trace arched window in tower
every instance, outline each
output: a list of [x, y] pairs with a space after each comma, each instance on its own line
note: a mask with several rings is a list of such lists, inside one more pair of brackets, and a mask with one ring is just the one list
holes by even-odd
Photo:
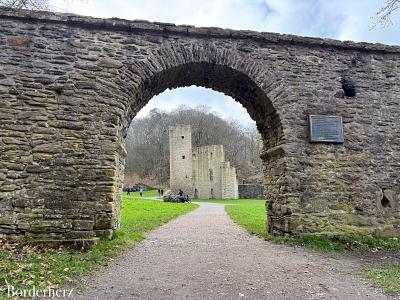
[[210, 181], [213, 181], [213, 169], [209, 169], [209, 175]]

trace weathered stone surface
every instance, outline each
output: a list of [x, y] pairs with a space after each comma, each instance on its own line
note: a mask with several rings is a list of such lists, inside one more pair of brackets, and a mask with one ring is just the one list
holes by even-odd
[[12, 214], [6, 214], [2, 213], [4, 214], [0, 214], [0, 224], [3, 225], [11, 225], [15, 224], [15, 216]]
[[[109, 238], [119, 225], [120, 201], [124, 164], [123, 137], [133, 117], [152, 97], [168, 88], [196, 85], [213, 89], [230, 95], [242, 104], [256, 122], [265, 144], [265, 151], [262, 155], [265, 165], [265, 192], [269, 208], [269, 231], [275, 234], [331, 233], [336, 234], [370, 234], [380, 236], [399, 236], [400, 220], [400, 108], [400, 47], [377, 44], [354, 43], [278, 34], [191, 27], [141, 21], [111, 20], [40, 12], [1, 10], [0, 15], [0, 81], [0, 214], [8, 217], [0, 225], [0, 238], [61, 239], [90, 238], [95, 235]], [[309, 144], [308, 119], [309, 114], [342, 115], [345, 140], [343, 144]]]
[[239, 198], [256, 199], [263, 199], [264, 197], [264, 186], [261, 184], [239, 184], [238, 187]]
[[26, 172], [29, 173], [45, 173], [50, 171], [50, 168], [46, 166], [36, 165], [30, 165], [26, 167]]
[[96, 230], [94, 231], [96, 236], [103, 239], [111, 239], [113, 236], [113, 231], [112, 229], [108, 229], [106, 230]]
[[72, 239], [70, 240], [77, 239], [87, 239], [92, 238], [95, 236], [95, 232], [93, 231], [85, 231], [80, 230], [76, 231], [70, 231], [65, 234], [65, 238], [68, 239]]
[[25, 47], [29, 47], [30, 43], [30, 38], [26, 36], [16, 36], [14, 37], [8, 37], [7, 40], [9, 46]]
[[108, 229], [112, 228], [112, 215], [107, 213], [99, 213], [96, 215], [94, 227], [97, 230], [101, 230]]
[[238, 195], [236, 169], [230, 166], [229, 162], [225, 161], [225, 153], [222, 145], [211, 145], [199, 147], [192, 147], [192, 133], [191, 126], [187, 125], [169, 127], [170, 176], [170, 189], [176, 193], [181, 189], [193, 198], [237, 199]]
[[4, 162], [2, 163], [3, 167], [4, 167], [9, 170], [19, 171], [23, 171], [25, 169], [25, 165], [24, 164], [20, 164], [11, 162]]
[[93, 230], [94, 225], [94, 221], [88, 220], [75, 220], [73, 223], [73, 229], [76, 230]]
[[119, 61], [110, 59], [108, 58], [103, 58], [99, 60], [97, 64], [101, 67], [112, 68], [121, 68], [123, 65], [123, 63]]
[[16, 198], [12, 199], [12, 205], [15, 207], [29, 207], [33, 204], [32, 203], [29, 198], [25, 198], [19, 197], [20, 198]]

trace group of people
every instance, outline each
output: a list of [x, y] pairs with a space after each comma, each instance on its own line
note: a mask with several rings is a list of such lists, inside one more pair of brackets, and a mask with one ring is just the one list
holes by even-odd
[[[139, 191], [140, 198], [141, 197], [143, 197], [143, 193], [144, 189], [143, 187], [140, 187], [138, 190], [134, 188], [129, 188], [125, 191], [127, 191], [127, 195], [130, 195], [130, 192]], [[159, 196], [163, 196], [164, 192], [164, 189], [163, 188], [159, 188], [158, 190], [158, 194]]]
[[158, 194], [159, 196], [163, 196], [164, 192], [165, 191], [161, 188], [162, 189], [158, 189]]
[[191, 200], [188, 194], [184, 192], [180, 189], [179, 188], [178, 196], [179, 194], [179, 198], [181, 202], [190, 202]]
[[187, 202], [191, 202], [189, 195], [180, 189], [176, 195], [172, 194], [169, 197], [169, 201], [174, 202], [180, 202], [182, 203]]
[[[174, 202], [190, 202], [191, 200], [188, 194], [183, 191], [180, 188], [178, 192], [176, 195], [177, 196], [169, 196], [171, 199], [171, 197], [174, 198], [169, 200], [174, 200]], [[158, 193], [159, 197], [162, 197], [164, 194], [164, 189], [162, 188], [158, 188]], [[135, 188], [128, 188], [127, 191], [127, 195], [130, 195], [130, 192], [137, 191]], [[140, 197], [143, 197], [143, 191], [144, 191], [143, 187], [139, 187], [139, 193]]]
[[[138, 191], [134, 188], [129, 188], [125, 191], [127, 191], [127, 195], [130, 195], [130, 192], [133, 192]], [[139, 190], [138, 190], [141, 197], [143, 196], [143, 191], [144, 191], [143, 187], [140, 187]]]

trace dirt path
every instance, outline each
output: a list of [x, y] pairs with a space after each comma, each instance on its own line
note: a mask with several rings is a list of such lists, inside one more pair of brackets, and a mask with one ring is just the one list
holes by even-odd
[[234, 224], [224, 211], [224, 205], [201, 203], [200, 208], [169, 223], [150, 233], [146, 240], [111, 263], [99, 272], [87, 277], [83, 281], [85, 287], [81, 294], [74, 293], [77, 299], [290, 299], [388, 299], [384, 294], [359, 279], [355, 272], [359, 266], [356, 259], [345, 258], [337, 259], [319, 254], [303, 249], [274, 244], [249, 235], [238, 226]]

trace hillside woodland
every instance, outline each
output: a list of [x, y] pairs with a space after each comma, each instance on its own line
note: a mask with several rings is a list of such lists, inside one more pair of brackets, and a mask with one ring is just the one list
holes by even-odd
[[192, 141], [193, 147], [216, 144], [223, 144], [226, 158], [237, 170], [239, 182], [262, 182], [262, 162], [259, 156], [262, 150], [262, 143], [261, 138], [255, 126], [244, 127], [233, 121], [226, 120], [214, 113], [206, 106], [191, 108], [182, 106], [177, 109], [169, 112], [157, 109], [153, 109], [146, 117], [134, 119], [129, 129], [126, 139], [126, 148], [128, 152], [125, 171], [125, 187], [139, 182], [148, 182], [152, 184], [167, 184], [169, 180], [169, 148], [168, 131], [169, 127], [180, 124], [192, 126]]

